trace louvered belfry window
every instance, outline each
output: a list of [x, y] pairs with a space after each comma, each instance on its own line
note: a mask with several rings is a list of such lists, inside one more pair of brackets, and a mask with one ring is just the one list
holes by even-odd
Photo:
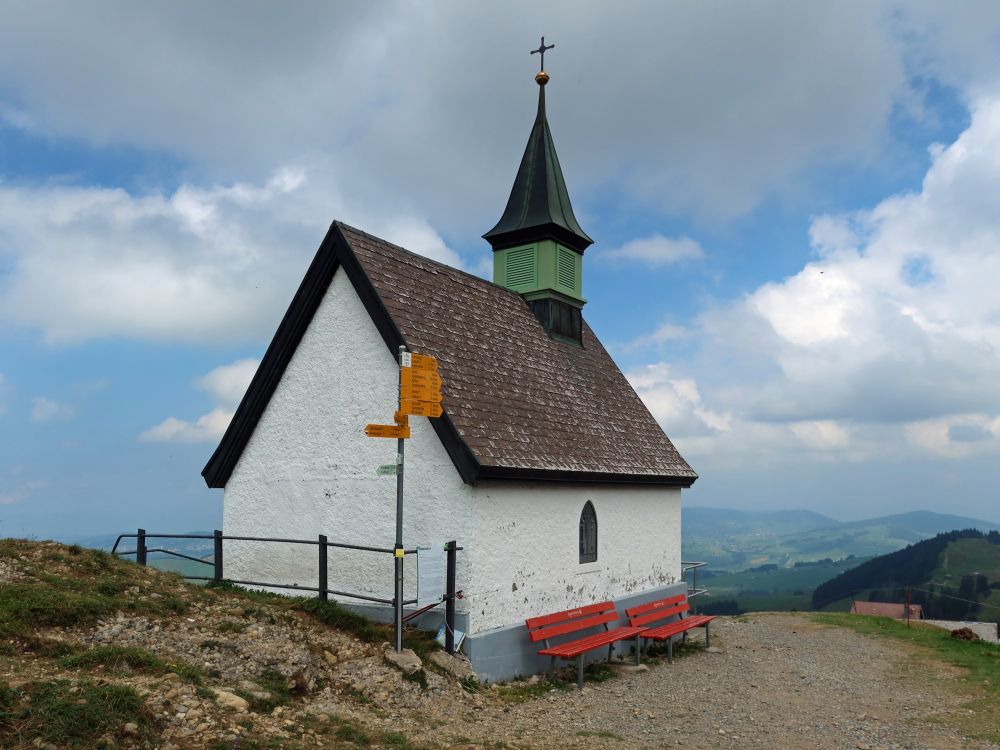
[[597, 547], [598, 529], [595, 509], [591, 502], [587, 501], [581, 514], [579, 527], [580, 533], [580, 554], [579, 563], [595, 562], [597, 558]]

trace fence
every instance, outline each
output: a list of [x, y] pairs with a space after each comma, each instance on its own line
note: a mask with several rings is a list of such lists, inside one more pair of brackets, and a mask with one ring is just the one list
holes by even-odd
[[[697, 586], [697, 574], [698, 568], [705, 566], [707, 562], [690, 562], [682, 561], [682, 577], [686, 577], [687, 571], [691, 572], [692, 579], [687, 588], [687, 595], [689, 600], [708, 593], [707, 589], [703, 588], [699, 589]], [[697, 613], [697, 600], [692, 605], [692, 612]]]
[[[207, 581], [247, 586], [316, 592], [320, 600], [327, 601], [331, 595], [393, 606], [396, 613], [396, 622], [400, 623], [432, 609], [443, 601], [445, 605], [445, 649], [450, 655], [455, 652], [454, 637], [456, 589], [456, 553], [462, 549], [454, 540], [445, 544], [446, 560], [445, 593], [442, 600], [402, 618], [403, 606], [417, 604], [417, 599], [401, 600], [401, 596], [390, 599], [332, 589], [328, 588], [328, 550], [332, 548], [386, 554], [393, 557], [395, 566], [396, 553], [394, 549], [330, 542], [326, 535], [320, 535], [314, 540], [226, 535], [215, 529], [212, 534], [151, 534], [140, 528], [135, 534], [119, 534], [111, 552], [118, 556], [135, 555], [137, 564], [146, 566], [149, 553], [161, 553], [213, 567], [212, 576], [182, 575], [185, 580]], [[224, 544], [225, 540], [317, 546], [318, 585], [314, 587], [294, 584], [228, 579], [224, 575]], [[211, 561], [160, 547], [149, 547], [147, 542], [152, 539], [200, 539], [213, 541], [213, 556]], [[122, 540], [136, 538], [136, 550], [117, 551]], [[417, 550], [403, 550], [404, 554], [415, 554]], [[397, 633], [397, 644], [402, 641]]]

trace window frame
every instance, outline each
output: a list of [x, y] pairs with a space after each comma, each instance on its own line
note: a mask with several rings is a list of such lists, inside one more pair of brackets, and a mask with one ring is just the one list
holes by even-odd
[[597, 562], [598, 558], [598, 522], [595, 508], [591, 500], [587, 500], [581, 512], [579, 523], [579, 564], [585, 564]]

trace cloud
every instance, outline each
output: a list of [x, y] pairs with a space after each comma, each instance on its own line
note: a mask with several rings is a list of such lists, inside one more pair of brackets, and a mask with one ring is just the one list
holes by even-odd
[[[533, 62], [525, 52], [541, 25], [561, 29], [550, 59], [549, 114], [574, 197], [611, 193], [671, 213], [690, 210], [714, 216], [742, 215], [777, 192], [801, 190], [800, 178], [810, 166], [878, 160], [891, 116], [921, 112], [909, 74], [937, 73], [961, 88], [998, 66], [973, 64], [994, 57], [998, 11], [981, 6], [954, 13], [903, 4], [863, 3], [732, 5], [637, 2], [624, 14], [615, 5], [591, 5], [584, 14], [567, 0], [540, 7], [525, 0], [506, 5], [504, 14], [478, 4], [417, 5], [400, 0], [378, 4], [297, 4], [294, 10], [265, 3], [243, 7], [238, 25], [224, 6], [87, 4], [65, 1], [39, 10], [33, 3], [7, 7], [0, 70], [7, 119], [49, 137], [70, 136], [95, 145], [122, 144], [176, 155], [212, 175], [227, 174], [259, 182], [279, 164], [306, 163], [343, 177], [339, 189], [364, 204], [399, 203], [449, 234], [489, 228], [502, 208], [534, 110]], [[478, 55], [470, 68], [467, 46], [429, 41], [475, 38]], [[944, 66], [961, 51], [965, 65]], [[629, 48], [627, 71], [619, 64], [623, 48]], [[971, 40], [980, 57], [965, 54]]]
[[68, 404], [60, 403], [46, 397], [36, 397], [32, 399], [31, 420], [37, 422], [62, 421], [70, 419], [75, 415], [75, 406]]
[[259, 365], [259, 359], [243, 359], [216, 368], [195, 380], [195, 384], [212, 395], [220, 405], [193, 422], [171, 416], [141, 434], [139, 439], [144, 442], [173, 442], [192, 443], [217, 441], [222, 436], [234, 415], [236, 407], [246, 391]]
[[[1000, 278], [1000, 220], [995, 208], [1000, 199], [1000, 95], [972, 101], [970, 126], [951, 144], [935, 146], [920, 190], [890, 196], [869, 210], [844, 215], [815, 217], [809, 232], [814, 258], [794, 275], [763, 285], [732, 304], [708, 310], [698, 321], [699, 351], [684, 368], [646, 369], [659, 375], [657, 382], [632, 381], [679, 445], [709, 458], [780, 455], [793, 451], [855, 459], [926, 456], [955, 459], [1000, 452], [1000, 299], [991, 280]], [[707, 420], [704, 414], [725, 415], [726, 423]]]
[[239, 403], [247, 389], [259, 365], [260, 360], [247, 358], [215, 368], [205, 375], [195, 380], [197, 385], [211, 394], [220, 404], [234, 406]]
[[233, 412], [217, 408], [192, 422], [170, 417], [159, 424], [147, 430], [140, 435], [140, 440], [144, 442], [174, 442], [189, 443], [212, 442], [220, 439], [234, 416]]
[[0, 505], [11, 505], [20, 503], [37, 493], [39, 491], [49, 486], [49, 482], [45, 480], [28, 480], [9, 490], [0, 491]]
[[648, 237], [632, 240], [619, 247], [602, 252], [599, 257], [604, 259], [625, 262], [639, 262], [654, 266], [668, 265], [686, 260], [697, 260], [704, 257], [704, 251], [697, 242], [687, 237], [667, 238], [660, 234], [654, 234]]
[[261, 184], [241, 182], [202, 188], [184, 184], [170, 194], [133, 195], [121, 189], [58, 186], [26, 187], [0, 186], [0, 262], [6, 257], [11, 268], [0, 280], [0, 321], [39, 329], [48, 342], [76, 342], [111, 336], [191, 342], [258, 341], [270, 336], [326, 231], [332, 212], [384, 234], [413, 250], [457, 266], [462, 262], [427, 223], [415, 217], [352, 210], [329, 184], [311, 183], [305, 171], [284, 167]]

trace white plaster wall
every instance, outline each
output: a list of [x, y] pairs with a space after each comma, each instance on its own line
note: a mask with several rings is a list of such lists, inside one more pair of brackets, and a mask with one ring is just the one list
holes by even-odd
[[[395, 477], [376, 477], [375, 467], [395, 461], [396, 440], [366, 438], [363, 427], [368, 423], [391, 423], [398, 395], [396, 362], [370, 319], [345, 272], [339, 269], [224, 489], [224, 529], [226, 534], [311, 539], [324, 532], [330, 541], [393, 548], [395, 532]], [[424, 542], [470, 541], [469, 492], [426, 418], [410, 417], [412, 438], [406, 441], [404, 544], [407, 548]], [[270, 543], [226, 542], [225, 576], [232, 579], [317, 585], [317, 548]], [[392, 598], [392, 555], [331, 549], [329, 555], [329, 588]], [[412, 558], [407, 556], [406, 599], [415, 597]], [[468, 558], [459, 552], [459, 577], [465, 577]]]
[[[636, 593], [680, 581], [680, 490], [640, 486], [524, 484], [475, 487], [473, 494], [472, 515], [471, 575], [466, 592], [472, 634], [522, 622], [525, 618]], [[594, 504], [598, 522], [598, 558], [595, 563], [579, 564], [579, 518], [587, 500]]]

